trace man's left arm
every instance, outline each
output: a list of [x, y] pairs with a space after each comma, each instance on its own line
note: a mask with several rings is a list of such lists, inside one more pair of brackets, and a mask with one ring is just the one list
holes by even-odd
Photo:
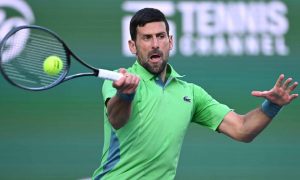
[[294, 82], [291, 86], [292, 80], [293, 82], [292, 78], [288, 78], [285, 82], [284, 79], [284, 75], [280, 75], [275, 85], [271, 90], [267, 91], [253, 91], [252, 95], [257, 97], [261, 97], [266, 99], [262, 106], [251, 111], [244, 115], [240, 115], [232, 111], [227, 114], [218, 128], [218, 131], [225, 134], [230, 137], [236, 140], [246, 142], [251, 142], [271, 121], [279, 111], [282, 107], [292, 102], [296, 98], [298, 97], [298, 94], [292, 94], [292, 91], [297, 87], [298, 83]]

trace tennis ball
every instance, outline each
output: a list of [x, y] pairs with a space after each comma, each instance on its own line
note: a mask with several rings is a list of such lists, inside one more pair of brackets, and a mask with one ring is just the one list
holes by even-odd
[[63, 68], [63, 63], [61, 59], [57, 56], [50, 56], [46, 58], [43, 64], [43, 69], [46, 74], [53, 76], [59, 74]]

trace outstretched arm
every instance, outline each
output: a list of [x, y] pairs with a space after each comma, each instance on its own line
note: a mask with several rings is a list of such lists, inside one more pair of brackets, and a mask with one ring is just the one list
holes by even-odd
[[133, 98], [140, 79], [136, 76], [132, 74], [127, 73], [125, 69], [120, 69], [120, 73], [124, 75], [120, 80], [116, 81], [113, 83], [113, 87], [117, 89], [117, 94], [110, 99], [106, 102], [108, 118], [111, 124], [115, 129], [119, 129], [125, 125], [130, 117], [131, 113], [131, 106], [132, 100]]
[[272, 89], [268, 91], [253, 91], [252, 94], [253, 96], [265, 98], [266, 100], [261, 107], [255, 109], [251, 111], [244, 115], [240, 115], [234, 112], [228, 113], [224, 118], [218, 129], [218, 131], [225, 134], [234, 139], [245, 142], [250, 142], [270, 123], [272, 119], [277, 113], [281, 107], [288, 104], [298, 97], [298, 94], [292, 94], [292, 91], [297, 87], [298, 83], [294, 82], [291, 86], [292, 80], [293, 82], [292, 78], [288, 78], [285, 82], [284, 80], [284, 76], [282, 73], [279, 77], [276, 83]]

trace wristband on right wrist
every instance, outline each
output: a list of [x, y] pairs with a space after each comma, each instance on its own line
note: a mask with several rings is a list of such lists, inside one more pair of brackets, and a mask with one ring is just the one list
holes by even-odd
[[134, 99], [135, 93], [127, 94], [122, 93], [118, 92], [117, 91], [116, 96], [117, 96], [121, 99], [126, 101], [129, 102], [130, 102]]
[[273, 103], [270, 101], [266, 99], [262, 104], [261, 107], [262, 110], [268, 117], [273, 118], [277, 115], [277, 113], [281, 110], [282, 106], [276, 105], [278, 104]]

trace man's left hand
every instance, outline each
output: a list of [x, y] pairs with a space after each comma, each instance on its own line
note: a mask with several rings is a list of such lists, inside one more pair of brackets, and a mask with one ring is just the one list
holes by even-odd
[[284, 76], [285, 75], [281, 74], [278, 79], [275, 85], [271, 90], [267, 91], [252, 91], [252, 95], [258, 97], [262, 97], [266, 99], [267, 99], [273, 103], [278, 105], [281, 106], [288, 104], [298, 97], [298, 94], [292, 94], [292, 91], [297, 87], [298, 83], [299, 82], [295, 82], [291, 85], [290, 85], [293, 80], [292, 78], [289, 78], [284, 81]]

